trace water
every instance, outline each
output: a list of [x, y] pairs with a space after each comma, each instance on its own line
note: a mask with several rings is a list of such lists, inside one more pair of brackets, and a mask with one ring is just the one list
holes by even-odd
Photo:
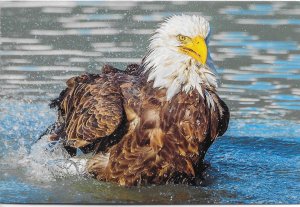
[[[299, 87], [300, 75], [300, 28], [300, 2], [294, 2], [102, 2], [7, 2], [0, 3], [1, 36], [0, 65], [0, 198], [0, 203], [159, 203], [168, 204], [199, 203], [216, 203], [291, 204], [300, 203], [300, 111], [300, 91]], [[169, 185], [126, 188], [109, 183], [99, 182], [86, 176], [73, 166], [81, 164], [69, 159], [61, 150], [54, 158], [50, 152], [41, 150], [42, 144], [31, 146], [42, 131], [55, 120], [55, 112], [49, 109], [47, 105], [50, 99], [55, 98], [65, 86], [64, 81], [70, 77], [86, 72], [99, 72], [103, 63], [110, 63], [122, 69], [128, 63], [139, 62], [145, 53], [151, 34], [162, 19], [171, 15], [182, 13], [203, 15], [210, 20], [213, 32], [210, 43], [210, 50], [217, 66], [221, 82], [220, 94], [230, 108], [232, 117], [228, 132], [213, 144], [208, 153], [206, 159], [211, 165], [206, 172], [206, 181], [204, 186]]]

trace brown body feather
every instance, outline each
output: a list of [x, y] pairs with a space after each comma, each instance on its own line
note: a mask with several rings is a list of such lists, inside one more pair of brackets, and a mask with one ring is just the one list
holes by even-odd
[[53, 106], [58, 106], [59, 112], [58, 126], [51, 139], [63, 138], [67, 149], [78, 148], [88, 150], [97, 148], [97, 153], [88, 163], [87, 170], [94, 175], [98, 180], [111, 181], [127, 186], [148, 183], [161, 184], [169, 182], [192, 183], [197, 176], [207, 150], [216, 137], [220, 136], [226, 131], [229, 120], [229, 112], [226, 105], [215, 92], [204, 88], [212, 97], [215, 107], [208, 107], [207, 102], [195, 89], [189, 93], [181, 92], [174, 96], [170, 101], [166, 101], [166, 89], [153, 88], [153, 82], [147, 82], [147, 74], [141, 74], [138, 65], [130, 65], [124, 73], [110, 66], [105, 66], [102, 75], [84, 75], [72, 78], [67, 81], [68, 88], [62, 92], [60, 98], [53, 102]]

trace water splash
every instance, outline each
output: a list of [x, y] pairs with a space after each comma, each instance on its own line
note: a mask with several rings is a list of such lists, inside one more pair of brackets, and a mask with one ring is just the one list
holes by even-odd
[[88, 176], [85, 170], [85, 166], [88, 159], [80, 157], [71, 157], [65, 149], [60, 141], [52, 142], [48, 143], [48, 135], [45, 135], [38, 141], [28, 150], [24, 143], [24, 139], [21, 139], [19, 145], [19, 149], [7, 153], [7, 155], [3, 161], [6, 165], [12, 169], [16, 169], [21, 167], [24, 171], [26, 177], [30, 180], [48, 182], [54, 181], [60, 178], [75, 176], [79, 178], [83, 176]]

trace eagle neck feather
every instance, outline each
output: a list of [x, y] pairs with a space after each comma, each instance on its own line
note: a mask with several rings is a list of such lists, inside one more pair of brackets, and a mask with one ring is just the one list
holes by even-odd
[[154, 50], [150, 51], [144, 59], [142, 64], [144, 73], [148, 75], [147, 82], [153, 81], [153, 88], [157, 88], [161, 89], [163, 88], [167, 89], [166, 96], [167, 100], [171, 100], [174, 96], [180, 92], [184, 92], [187, 93], [193, 90], [197, 90], [201, 97], [206, 99], [208, 106], [214, 107], [214, 102], [211, 97], [210, 91], [216, 91], [218, 86], [217, 78], [214, 72], [215, 70], [210, 55], [208, 58], [207, 65], [202, 65], [197, 62], [193, 59], [185, 55], [180, 54], [176, 51], [164, 50], [164, 48], [157, 48]]

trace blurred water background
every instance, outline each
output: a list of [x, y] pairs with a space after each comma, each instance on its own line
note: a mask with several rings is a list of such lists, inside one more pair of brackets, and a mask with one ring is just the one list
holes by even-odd
[[[51, 1], [23, 2], [1, 1], [0, 6], [0, 172], [0, 203], [123, 203], [172, 204], [195, 203], [199, 204], [214, 203], [296, 204], [300, 202], [300, 59], [299, 47], [300, 43], [300, 2], [121, 2], [78, 2]], [[139, 63], [146, 51], [150, 36], [165, 17], [181, 13], [203, 15], [210, 21], [212, 29], [210, 44], [210, 50], [217, 66], [221, 82], [219, 92], [230, 108], [232, 118], [228, 132], [214, 143], [207, 155], [206, 160], [211, 164], [206, 173], [206, 180], [203, 186], [172, 185], [125, 188], [109, 183], [104, 183], [73, 173], [57, 170], [60, 166], [56, 162], [54, 170], [46, 153], [30, 146], [46, 127], [55, 120], [55, 112], [48, 108], [48, 102], [59, 94], [65, 86], [65, 80], [85, 72], [98, 73], [104, 63], [109, 63], [122, 69], [129, 63]]]

